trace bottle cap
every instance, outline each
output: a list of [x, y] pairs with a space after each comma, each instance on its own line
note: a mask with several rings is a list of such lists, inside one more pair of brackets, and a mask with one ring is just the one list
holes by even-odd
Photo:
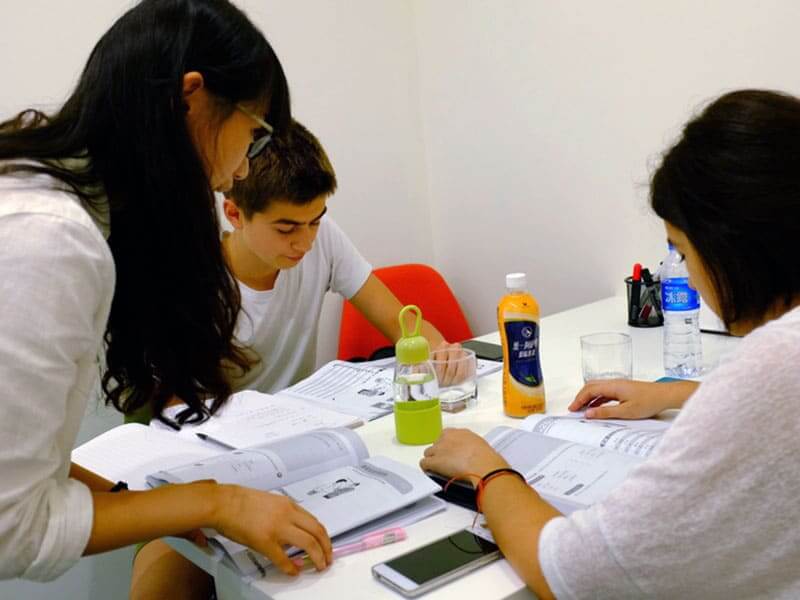
[[[402, 336], [395, 346], [397, 364], [412, 365], [422, 363], [429, 359], [430, 351], [429, 343], [425, 337], [420, 334], [422, 322], [422, 314], [420, 308], [414, 305], [407, 305], [399, 313], [399, 320]], [[408, 312], [416, 312], [416, 318], [413, 331], [409, 334], [406, 328], [405, 315]]]
[[526, 274], [524, 273], [510, 273], [506, 275], [506, 288], [513, 290], [523, 290], [527, 287]]

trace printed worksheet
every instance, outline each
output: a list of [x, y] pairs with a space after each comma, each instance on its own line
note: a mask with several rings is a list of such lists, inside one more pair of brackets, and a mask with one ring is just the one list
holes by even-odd
[[[393, 412], [393, 383], [395, 359], [391, 358], [368, 362], [354, 363], [343, 361], [333, 361], [325, 365], [309, 377], [279, 393], [281, 395], [293, 396], [339, 412], [359, 416], [367, 422]], [[502, 362], [477, 359], [476, 376], [479, 378], [502, 369]]]
[[380, 361], [376, 363], [353, 363], [342, 361], [333, 361], [325, 365], [309, 377], [280, 393], [297, 397], [339, 412], [358, 416], [365, 420], [372, 420], [392, 412], [393, 408], [393, 383], [394, 367], [393, 362]]
[[498, 427], [488, 433], [486, 439], [511, 465], [525, 476], [528, 483], [548, 501], [565, 514], [587, 507], [603, 499], [627, 477], [631, 470], [641, 463], [643, 459], [639, 457], [551, 437], [538, 433], [504, 427]]
[[527, 417], [520, 426], [521, 429], [600, 448], [606, 448], [622, 453], [646, 458], [653, 452], [668, 426], [668, 422], [653, 419], [624, 421], [618, 420], [591, 420], [566, 416], [552, 416], [538, 414]]

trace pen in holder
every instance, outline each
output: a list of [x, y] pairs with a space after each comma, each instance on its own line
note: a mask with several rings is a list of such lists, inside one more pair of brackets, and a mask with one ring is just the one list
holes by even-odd
[[625, 278], [627, 294], [627, 324], [634, 327], [655, 327], [662, 326], [664, 321], [660, 295], [660, 281], [653, 279], [648, 269], [639, 267], [634, 269], [634, 276]]
[[[430, 349], [427, 339], [420, 334], [422, 322], [422, 312], [417, 306], [409, 305], [400, 310], [399, 319], [402, 336], [396, 345], [396, 362], [394, 376], [394, 412], [397, 438], [400, 443], [417, 445], [431, 443], [438, 439], [442, 429], [441, 408], [439, 400], [438, 383], [436, 373], [430, 361]], [[405, 318], [406, 313], [417, 313], [413, 331], [409, 333], [406, 326]]]

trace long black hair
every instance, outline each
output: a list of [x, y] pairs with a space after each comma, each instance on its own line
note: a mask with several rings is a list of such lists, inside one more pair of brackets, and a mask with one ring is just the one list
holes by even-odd
[[[290, 121], [288, 86], [281, 65], [268, 42], [241, 11], [225, 0], [144, 0], [121, 17], [95, 46], [74, 92], [57, 113], [49, 117], [30, 110], [0, 125], [0, 160], [8, 161], [2, 172], [45, 172], [67, 185], [87, 206], [98, 209], [107, 203], [111, 233], [108, 241], [115, 260], [117, 282], [106, 334], [106, 370], [102, 382], [106, 400], [123, 412], [132, 412], [148, 403], [159, 418], [166, 403], [175, 395], [190, 405], [181, 420], [201, 420], [220, 406], [231, 392], [230, 374], [249, 368], [251, 359], [234, 343], [233, 334], [240, 303], [237, 287], [226, 268], [220, 244], [214, 198], [199, 149], [195, 149], [186, 121], [186, 107], [182, 94], [184, 73], [200, 71], [217, 108], [220, 123], [234, 110], [237, 102], [259, 101], [270, 108], [266, 119], [281, 133]], [[214, 398], [209, 412], [204, 403], [206, 398]]]
[[787, 94], [760, 90], [742, 90], [722, 95], [686, 125], [678, 142], [667, 151], [652, 179], [651, 204], [657, 214], [685, 234], [703, 262], [717, 296], [723, 321], [728, 325], [738, 322], [759, 322], [776, 308], [789, 308], [800, 294], [800, 267], [797, 260], [797, 244], [800, 239], [800, 100]]

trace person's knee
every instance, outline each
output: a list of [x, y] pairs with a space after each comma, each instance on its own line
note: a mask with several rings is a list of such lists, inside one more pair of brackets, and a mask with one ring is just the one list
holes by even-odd
[[213, 578], [161, 540], [155, 540], [145, 545], [137, 554], [134, 560], [130, 594], [130, 600], [160, 600], [166, 598], [177, 600], [207, 600], [211, 597], [214, 586]]

